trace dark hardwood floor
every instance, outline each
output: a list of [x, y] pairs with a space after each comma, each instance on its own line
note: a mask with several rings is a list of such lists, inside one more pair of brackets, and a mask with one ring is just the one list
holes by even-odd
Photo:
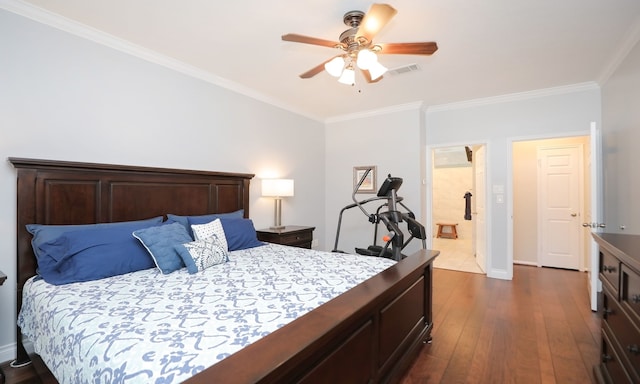
[[[434, 316], [433, 343], [424, 345], [415, 362], [402, 380], [402, 384], [451, 383], [515, 383], [519, 384], [536, 383], [594, 383], [592, 368], [599, 358], [600, 318], [590, 310], [586, 273], [545, 268], [514, 266], [514, 277], [512, 281], [489, 279], [482, 275], [438, 269], [434, 271], [433, 312]], [[39, 383], [47, 384], [55, 382], [44, 373], [40, 379], [32, 366], [15, 369], [3, 364], [7, 378], [6, 384]]]
[[438, 269], [434, 273], [434, 325], [432, 343], [424, 346], [410, 370], [403, 379], [402, 384], [427, 383], [594, 383], [592, 368], [600, 360], [600, 316], [590, 310], [587, 273], [582, 272], [514, 265], [514, 281], [489, 279], [482, 275]]

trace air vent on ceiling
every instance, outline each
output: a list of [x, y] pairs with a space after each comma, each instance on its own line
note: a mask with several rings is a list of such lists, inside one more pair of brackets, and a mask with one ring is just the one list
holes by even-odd
[[391, 75], [396, 75], [405, 74], [410, 72], [419, 71], [420, 69], [418, 65], [416, 64], [409, 64], [409, 65], [398, 67], [391, 69], [389, 69], [387, 73]]

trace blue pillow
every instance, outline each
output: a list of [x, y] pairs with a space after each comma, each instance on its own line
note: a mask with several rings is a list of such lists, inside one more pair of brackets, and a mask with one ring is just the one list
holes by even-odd
[[39, 274], [49, 283], [56, 285], [85, 281], [95, 280], [154, 267], [154, 261], [148, 254], [143, 246], [131, 236], [131, 231], [142, 228], [147, 224], [140, 223], [135, 225], [97, 226], [63, 232], [57, 237], [38, 246], [36, 253]]
[[181, 224], [185, 227], [192, 240], [194, 239], [193, 233], [190, 225], [197, 224], [203, 224], [208, 223], [218, 218], [235, 218], [239, 219], [244, 217], [244, 210], [242, 209], [233, 212], [227, 213], [220, 213], [204, 215], [190, 216], [182, 216], [171, 214], [167, 215], [168, 220], [172, 220]]
[[57, 238], [66, 232], [70, 231], [88, 229], [100, 229], [120, 227], [126, 227], [129, 234], [133, 231], [141, 228], [160, 224], [163, 219], [162, 215], [154, 218], [137, 221], [116, 222], [110, 223], [84, 224], [78, 225], [52, 225], [30, 224], [26, 225], [26, 230], [34, 236], [31, 241], [33, 250], [37, 257], [42, 255], [39, 255], [40, 246]]
[[178, 252], [174, 249], [174, 245], [192, 242], [191, 238], [182, 224], [171, 221], [158, 226], [150, 227], [133, 232], [133, 236], [141, 242], [151, 255], [156, 265], [164, 275], [180, 269], [185, 266]]
[[253, 223], [250, 219], [226, 218], [220, 218], [224, 231], [228, 246], [228, 251], [240, 250], [265, 245], [257, 239], [257, 235]]

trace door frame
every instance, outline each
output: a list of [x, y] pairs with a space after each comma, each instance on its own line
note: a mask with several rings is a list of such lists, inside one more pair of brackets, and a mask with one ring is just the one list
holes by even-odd
[[[491, 274], [492, 257], [491, 256], [492, 243], [491, 230], [491, 205], [489, 199], [491, 195], [489, 193], [489, 183], [491, 179], [490, 158], [490, 145], [487, 140], [471, 140], [471, 141], [448, 143], [433, 145], [427, 145], [425, 149], [425, 182], [426, 186], [425, 191], [425, 207], [426, 211], [424, 215], [428, 234], [426, 241], [428, 250], [433, 248], [433, 208], [433, 156], [435, 149], [442, 148], [472, 146], [483, 146], [485, 150], [485, 196], [486, 200], [485, 205], [485, 265], [484, 267], [485, 275], [489, 277], [499, 277]], [[474, 250], [475, 252], [475, 242], [473, 242]]]
[[514, 245], [513, 220], [513, 207], [514, 203], [513, 194], [514, 187], [513, 172], [513, 144], [516, 142], [566, 138], [575, 137], [590, 136], [590, 127], [587, 125], [583, 131], [575, 131], [559, 132], [526, 136], [522, 136], [507, 138], [507, 160], [506, 186], [507, 192], [506, 196], [507, 210], [507, 234], [506, 238], [507, 242], [507, 266], [509, 275], [513, 276]]

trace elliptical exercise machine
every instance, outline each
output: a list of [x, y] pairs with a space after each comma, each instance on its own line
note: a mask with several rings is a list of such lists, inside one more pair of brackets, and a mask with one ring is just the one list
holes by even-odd
[[[414, 239], [422, 239], [422, 248], [426, 250], [426, 232], [424, 226], [415, 219], [415, 215], [407, 206], [402, 203], [403, 198], [396, 195], [404, 179], [397, 177], [393, 177], [389, 174], [382, 184], [375, 197], [359, 201], [354, 196], [372, 169], [368, 169], [361, 178], [354, 189], [352, 195], [353, 204], [347, 205], [340, 211], [335, 242], [333, 252], [343, 252], [338, 249], [338, 245], [343, 213], [350, 208], [358, 207], [367, 217], [369, 222], [375, 224], [374, 237], [374, 243], [366, 248], [356, 248], [356, 253], [363, 255], [385, 257], [398, 261], [406, 257], [401, 251]], [[377, 245], [378, 227], [381, 221], [389, 232], [383, 237], [384, 245]], [[386, 201], [378, 207], [375, 214], [370, 213], [363, 207], [369, 203], [382, 200]], [[399, 226], [401, 222], [406, 222], [408, 231], [410, 235], [409, 239], [405, 242], [404, 235]], [[406, 212], [399, 211], [398, 206], [404, 208]], [[386, 211], [380, 212], [386, 207]]]

